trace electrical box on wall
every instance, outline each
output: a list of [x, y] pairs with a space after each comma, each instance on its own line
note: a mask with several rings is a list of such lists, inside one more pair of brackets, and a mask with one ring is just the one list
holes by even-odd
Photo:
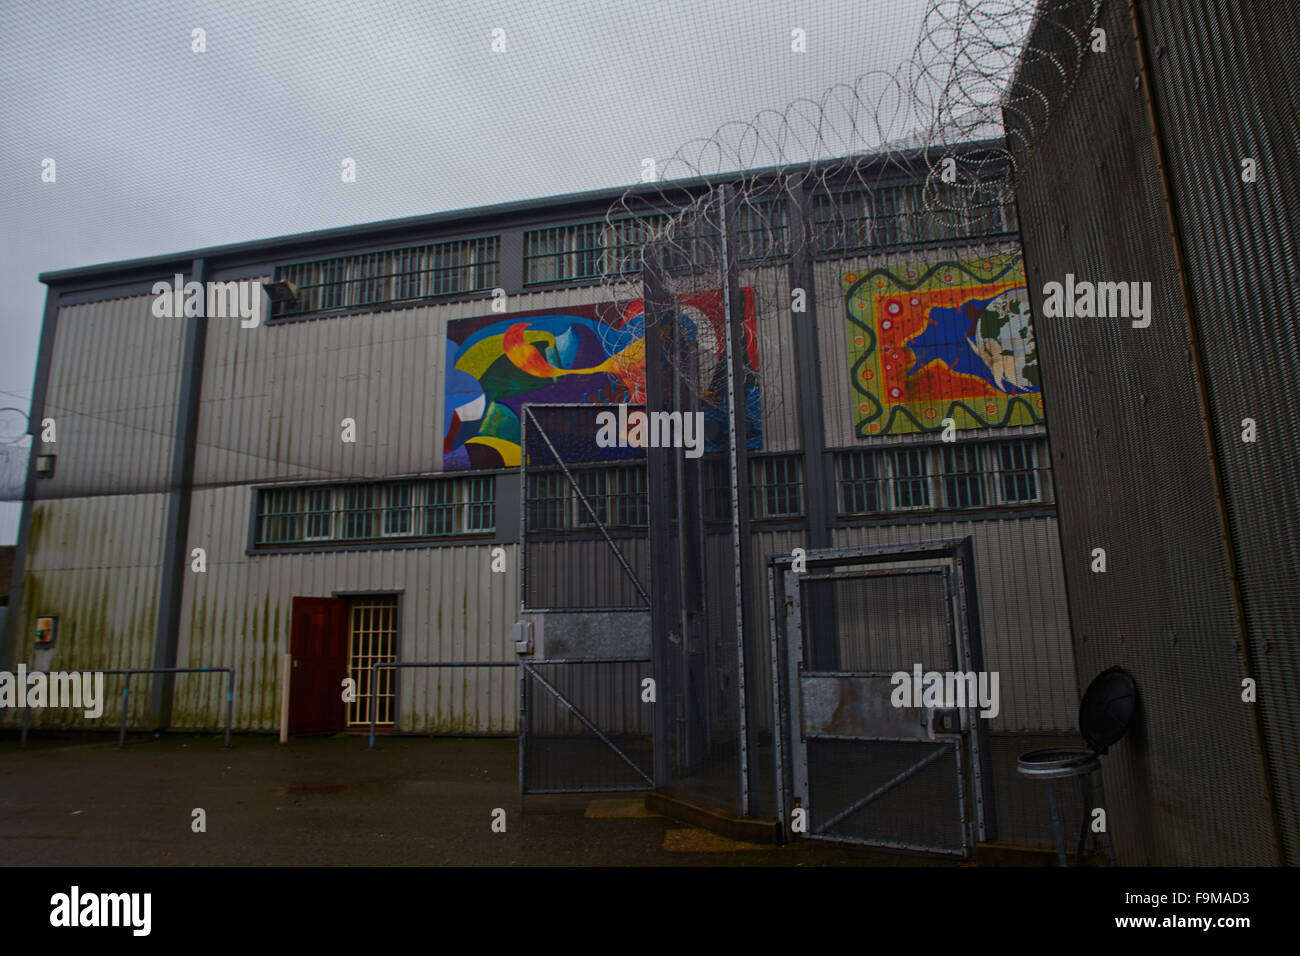
[[533, 623], [529, 621], [520, 621], [512, 624], [510, 631], [510, 638], [514, 645], [515, 652], [520, 655], [530, 654], [534, 651], [533, 638]]
[[37, 647], [47, 647], [54, 644], [57, 630], [57, 617], [39, 617], [36, 622], [35, 643]]

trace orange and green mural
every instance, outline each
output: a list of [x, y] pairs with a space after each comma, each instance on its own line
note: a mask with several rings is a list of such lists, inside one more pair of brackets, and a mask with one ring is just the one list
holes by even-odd
[[941, 430], [947, 417], [961, 429], [1043, 423], [1044, 411], [1023, 260], [1018, 254], [978, 259], [944, 261], [847, 273], [843, 276], [856, 429], [858, 437]]

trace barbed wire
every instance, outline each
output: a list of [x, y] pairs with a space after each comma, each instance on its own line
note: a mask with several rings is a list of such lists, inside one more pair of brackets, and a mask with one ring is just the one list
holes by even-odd
[[[604, 224], [605, 249], [612, 250], [604, 291], [628, 322], [642, 316], [643, 267], [652, 258], [664, 281], [666, 294], [682, 305], [672, 317], [692, 344], [673, 361], [676, 375], [707, 402], [723, 383], [721, 329], [698, 306], [708, 294], [726, 286], [719, 240], [724, 224], [718, 182], [727, 181], [732, 211], [728, 220], [747, 293], [747, 344], [753, 355], [780, 355], [782, 328], [770, 319], [789, 293], [773, 270], [754, 268], [766, 260], [803, 251], [801, 244], [814, 243], [818, 251], [866, 249], [873, 219], [892, 219], [945, 236], [992, 231], [1013, 198], [1019, 172], [1074, 84], [1098, 18], [1100, 0], [930, 0], [912, 56], [893, 71], [873, 70], [826, 90], [819, 99], [795, 99], [782, 110], [763, 109], [752, 120], [723, 123], [709, 136], [690, 140], [654, 168], [654, 185], [629, 187], [608, 209]], [[812, 204], [813, 231], [789, 220], [787, 198], [794, 187]], [[747, 373], [766, 385], [783, 371], [771, 364], [752, 366]], [[761, 400], [771, 412], [788, 390], [763, 387]], [[920, 189], [896, 191], [901, 178], [915, 183]], [[1051, 48], [1030, 45], [1030, 36], [1044, 36]], [[625, 338], [625, 331], [612, 330], [608, 348]]]

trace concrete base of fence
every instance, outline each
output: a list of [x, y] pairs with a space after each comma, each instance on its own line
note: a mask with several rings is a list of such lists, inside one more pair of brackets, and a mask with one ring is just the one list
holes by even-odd
[[781, 829], [779, 821], [732, 816], [723, 811], [691, 802], [661, 791], [648, 791], [645, 800], [647, 809], [684, 822], [704, 828], [733, 840], [752, 843], [773, 845], [781, 843]]

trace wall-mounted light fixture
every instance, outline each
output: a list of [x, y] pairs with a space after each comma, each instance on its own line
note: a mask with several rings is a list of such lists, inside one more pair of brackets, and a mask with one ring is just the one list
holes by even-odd
[[296, 304], [299, 299], [299, 289], [294, 283], [288, 280], [277, 280], [268, 283], [264, 283], [262, 287], [266, 292], [272, 303], [277, 304]]

